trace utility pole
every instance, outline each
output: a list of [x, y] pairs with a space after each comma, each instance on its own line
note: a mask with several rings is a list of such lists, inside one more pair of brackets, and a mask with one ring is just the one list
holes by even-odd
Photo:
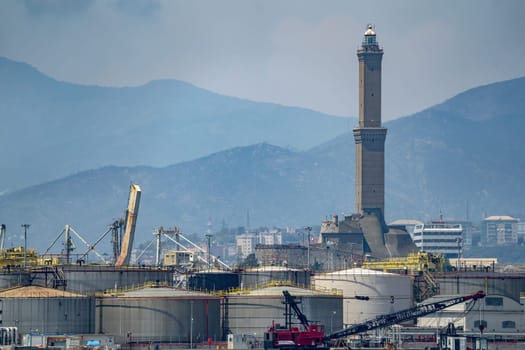
[[307, 227], [303, 228], [308, 231], [308, 236], [307, 253], [307, 267], [309, 270], [310, 266], [310, 236], [312, 228], [311, 226], [307, 226]]
[[160, 267], [161, 265], [161, 248], [162, 250], [161, 243], [161, 235], [164, 234], [164, 230], [163, 227], [161, 227], [157, 229], [152, 233], [156, 236], [156, 254], [155, 265], [156, 267]]
[[207, 258], [208, 272], [210, 269], [210, 258], [211, 242], [211, 238], [213, 235], [209, 233], [205, 235], [205, 236], [207, 240]]
[[192, 300], [190, 300], [190, 349], [193, 349], [193, 320], [194, 322], [193, 315], [193, 307], [194, 301]]
[[458, 251], [457, 262], [456, 266], [458, 272], [459, 271], [461, 267], [460, 259], [461, 255], [461, 247], [462, 239], [461, 237], [457, 237], [456, 239], [458, 246]]
[[27, 229], [32, 225], [28, 224], [23, 224], [20, 226], [24, 228], [24, 270], [27, 266]]
[[6, 226], [5, 224], [0, 224], [0, 250], [3, 250], [5, 245]]

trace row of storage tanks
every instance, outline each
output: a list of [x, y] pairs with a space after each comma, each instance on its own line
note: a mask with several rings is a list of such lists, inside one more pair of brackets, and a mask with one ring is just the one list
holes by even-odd
[[[260, 339], [273, 321], [284, 324], [283, 290], [288, 290], [293, 296], [300, 297], [301, 302], [299, 306], [308, 319], [324, 324], [328, 333], [341, 329], [344, 324], [353, 324], [383, 314], [407, 308], [412, 302], [410, 277], [406, 276], [359, 269], [353, 269], [314, 276], [311, 282], [315, 289], [300, 288], [281, 285], [261, 288], [243, 288], [237, 292], [223, 295], [185, 290], [169, 287], [148, 287], [120, 293], [107, 293], [95, 297], [54, 289], [32, 286], [13, 288], [0, 292], [0, 316], [2, 325], [18, 327], [19, 333], [48, 334], [103, 334], [114, 335], [119, 342], [143, 342], [147, 341], [166, 342], [197, 342], [225, 340], [228, 333], [254, 335]], [[356, 295], [369, 296], [369, 301], [355, 300]]]
[[[228, 333], [254, 335], [260, 339], [273, 321], [284, 324], [283, 290], [287, 290], [294, 296], [302, 297], [299, 306], [308, 319], [325, 325], [327, 333], [341, 329], [345, 325], [360, 323], [378, 316], [402, 310], [413, 306], [412, 281], [410, 276], [356, 268], [311, 276], [311, 289], [285, 286], [286, 280], [279, 286], [270, 287], [257, 285], [260, 280], [248, 287], [241, 288], [237, 293], [217, 294], [192, 291], [168, 287], [148, 287], [120, 293], [110, 292], [97, 296], [88, 296], [72, 292], [33, 286], [13, 288], [0, 291], [0, 323], [4, 326], [17, 326], [20, 333], [47, 334], [101, 334], [114, 335], [119, 342], [141, 342], [145, 341], [168, 342], [199, 342], [225, 340]], [[210, 279], [219, 284], [221, 274], [209, 274]], [[469, 287], [474, 290], [485, 289], [473, 282]], [[359, 300], [355, 296], [368, 296], [369, 301]], [[233, 277], [225, 272], [223, 281]], [[473, 290], [463, 290], [464, 294], [469, 294]], [[259, 276], [269, 276], [259, 271]]]
[[170, 287], [149, 287], [114, 295], [90, 297], [44, 287], [28, 286], [0, 292], [0, 308], [3, 325], [16, 326], [20, 334], [101, 334], [114, 335], [119, 342], [204, 342], [211, 338], [215, 341], [224, 340], [227, 333], [255, 335], [261, 337], [273, 321], [284, 323], [284, 311], [282, 290], [287, 289], [293, 295], [302, 297], [301, 307], [309, 318], [341, 328], [343, 316], [339, 313], [332, 317], [332, 311], [342, 310], [342, 296], [293, 287], [271, 287], [236, 295], [223, 296], [177, 289]]

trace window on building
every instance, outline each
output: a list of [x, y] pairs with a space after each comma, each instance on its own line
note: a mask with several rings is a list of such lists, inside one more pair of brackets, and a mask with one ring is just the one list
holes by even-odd
[[503, 306], [503, 298], [501, 297], [486, 297], [485, 300], [485, 304], [488, 306]]
[[502, 328], [516, 328], [516, 323], [513, 321], [503, 321], [502, 324]]

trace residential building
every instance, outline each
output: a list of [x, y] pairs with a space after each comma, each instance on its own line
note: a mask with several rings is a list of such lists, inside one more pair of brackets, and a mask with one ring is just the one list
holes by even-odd
[[244, 259], [250, 254], [255, 253], [255, 249], [256, 245], [267, 245], [271, 246], [276, 245], [282, 245], [282, 231], [275, 229], [271, 230], [257, 233], [248, 233], [236, 236], [236, 240], [237, 252], [239, 258]]
[[510, 216], [489, 216], [484, 219], [482, 223], [482, 230], [485, 244], [490, 245], [497, 245], [518, 244], [518, 224], [519, 220]]
[[239, 259], [244, 259], [249, 255], [255, 252], [255, 247], [257, 243], [257, 236], [254, 234], [243, 234], [236, 236], [236, 238], [237, 254]]

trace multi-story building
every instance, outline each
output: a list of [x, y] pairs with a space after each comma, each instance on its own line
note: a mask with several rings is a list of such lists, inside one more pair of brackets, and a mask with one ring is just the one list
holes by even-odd
[[419, 224], [414, 227], [413, 236], [413, 240], [419, 250], [434, 253], [440, 253], [449, 258], [456, 258], [460, 257], [462, 249], [462, 238], [463, 228], [461, 224], [455, 223], [451, 223], [441, 220], [437, 220], [427, 224]]
[[236, 238], [237, 254], [239, 259], [244, 259], [249, 255], [255, 252], [255, 247], [257, 243], [257, 236], [254, 234], [243, 234], [236, 236]]
[[274, 229], [274, 230], [267, 231], [258, 233], [258, 243], [264, 245], [273, 245], [282, 244], [282, 233], [278, 230]]
[[525, 242], [525, 219], [519, 219], [519, 223], [518, 221], [517, 226], [518, 241], [521, 243]]
[[516, 244], [518, 241], [518, 224], [519, 220], [510, 216], [489, 216], [483, 220], [482, 227], [483, 236], [487, 245], [495, 245]]
[[242, 259], [255, 252], [255, 248], [257, 244], [266, 245], [278, 245], [282, 244], [282, 233], [278, 230], [272, 230], [256, 233], [247, 233], [240, 235], [236, 236], [236, 240], [237, 252], [239, 258]]

